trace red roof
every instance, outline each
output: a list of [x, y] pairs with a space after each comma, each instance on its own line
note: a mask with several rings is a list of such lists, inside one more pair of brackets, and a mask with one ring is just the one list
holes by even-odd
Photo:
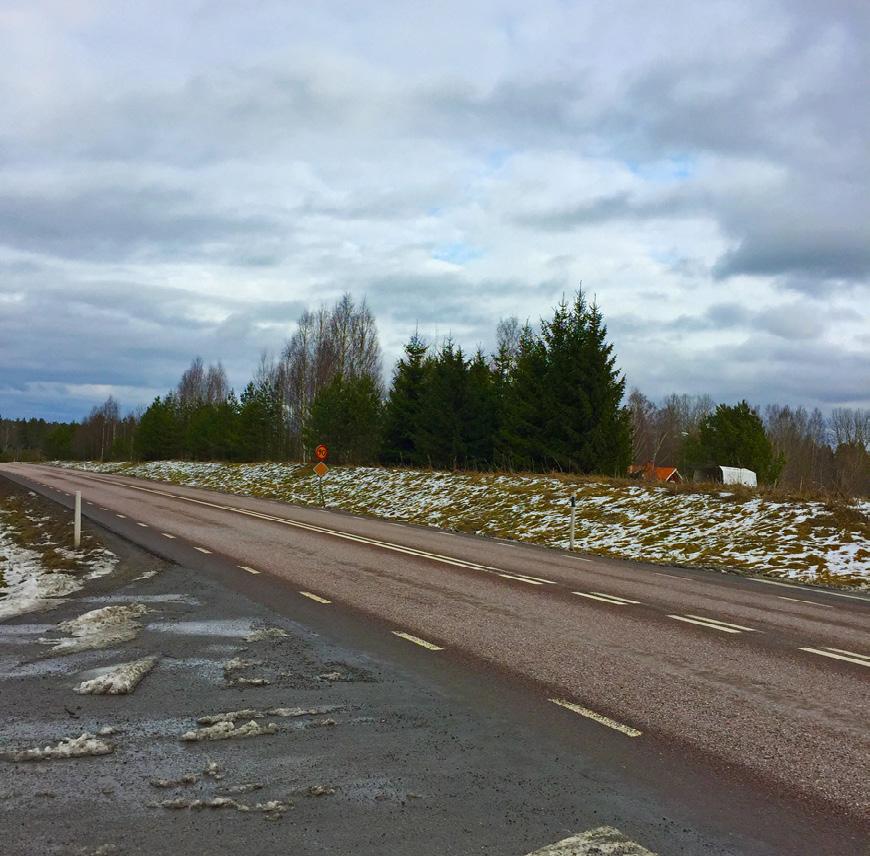
[[683, 481], [676, 467], [668, 466], [654, 466], [651, 461], [643, 465], [631, 465], [628, 470], [629, 476], [640, 476], [647, 480], [672, 481]]

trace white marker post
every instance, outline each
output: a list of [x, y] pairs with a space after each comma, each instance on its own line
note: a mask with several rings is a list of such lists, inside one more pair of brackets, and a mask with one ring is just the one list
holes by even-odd
[[571, 510], [570, 515], [570, 546], [569, 548], [572, 552], [574, 548], [575, 536], [576, 508], [576, 496], [572, 494], [570, 498], [570, 504]]
[[75, 498], [74, 527], [74, 548], [79, 549], [81, 538], [81, 491], [76, 491]]

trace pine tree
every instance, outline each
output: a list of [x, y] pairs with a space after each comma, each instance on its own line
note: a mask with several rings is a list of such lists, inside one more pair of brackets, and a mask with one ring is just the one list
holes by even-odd
[[397, 365], [388, 399], [385, 408], [382, 458], [385, 463], [405, 465], [418, 465], [424, 462], [417, 445], [420, 428], [422, 401], [425, 379], [425, 362], [426, 346], [415, 333], [405, 347], [405, 355]]

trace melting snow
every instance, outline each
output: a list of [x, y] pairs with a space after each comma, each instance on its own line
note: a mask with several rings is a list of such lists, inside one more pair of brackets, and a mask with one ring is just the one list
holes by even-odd
[[92, 756], [109, 754], [114, 750], [114, 746], [101, 740], [95, 736], [86, 732], [75, 738], [65, 738], [54, 746], [48, 746], [4, 753], [5, 759], [13, 761], [35, 761], [63, 759], [86, 756]]
[[248, 723], [238, 726], [229, 721], [221, 721], [212, 726], [191, 730], [182, 734], [180, 739], [184, 741], [210, 741], [266, 735], [275, 733], [276, 727], [272, 722], [262, 726], [252, 719]]
[[80, 694], [107, 694], [112, 695], [132, 693], [141, 681], [155, 666], [157, 658], [153, 656], [111, 667], [109, 671], [93, 679], [82, 682], [74, 691]]
[[63, 654], [106, 647], [133, 639], [142, 627], [135, 619], [151, 611], [143, 604], [135, 603], [128, 605], [114, 605], [91, 611], [57, 625], [57, 629], [68, 634], [67, 638], [56, 639], [40, 638], [41, 643], [52, 646], [54, 651]]

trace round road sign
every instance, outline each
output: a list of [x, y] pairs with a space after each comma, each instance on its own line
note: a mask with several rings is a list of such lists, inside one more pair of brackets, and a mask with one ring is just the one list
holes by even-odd
[[315, 449], [314, 453], [316, 458], [320, 461], [325, 461], [328, 456], [328, 451], [327, 447], [323, 444], [319, 444]]

